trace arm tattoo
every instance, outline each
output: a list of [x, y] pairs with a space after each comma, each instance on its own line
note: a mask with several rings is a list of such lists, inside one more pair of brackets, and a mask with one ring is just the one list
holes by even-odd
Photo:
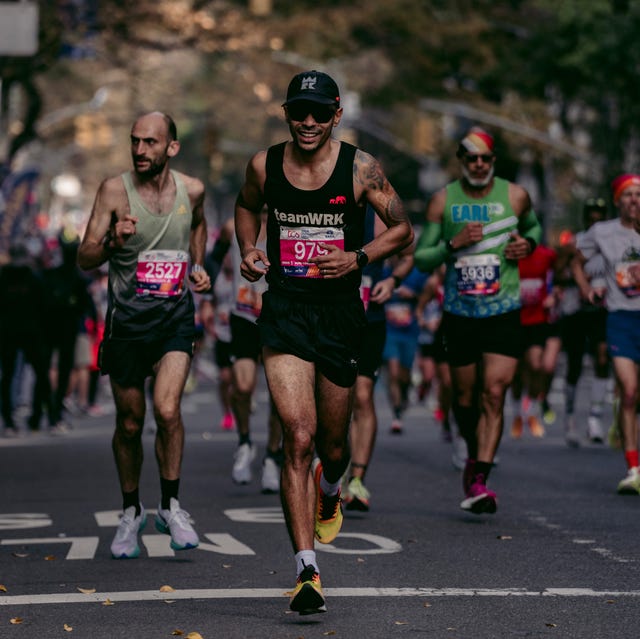
[[397, 194], [394, 194], [388, 201], [385, 209], [385, 213], [391, 223], [396, 223], [408, 220], [404, 209], [403, 204]]
[[358, 150], [355, 155], [353, 167], [354, 177], [355, 181], [366, 189], [382, 190], [386, 179], [378, 162], [371, 156]]
[[407, 220], [403, 205], [399, 197], [389, 183], [378, 161], [368, 154], [357, 150], [353, 165], [354, 183], [360, 186], [367, 192], [374, 192], [373, 197], [378, 203], [375, 209], [381, 208], [380, 217], [390, 226]]

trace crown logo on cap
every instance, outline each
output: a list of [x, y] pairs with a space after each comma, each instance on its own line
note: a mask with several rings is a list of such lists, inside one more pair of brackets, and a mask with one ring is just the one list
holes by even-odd
[[301, 83], [301, 90], [314, 90], [316, 84], [317, 78], [312, 76], [306, 76], [308, 77], [303, 77]]

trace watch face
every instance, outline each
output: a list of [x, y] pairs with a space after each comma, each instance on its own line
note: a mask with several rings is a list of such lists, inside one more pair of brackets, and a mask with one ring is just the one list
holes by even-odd
[[358, 250], [357, 252], [356, 250], [357, 258], [357, 263], [360, 268], [361, 268], [367, 265], [368, 261], [368, 257], [364, 251], [362, 250]]

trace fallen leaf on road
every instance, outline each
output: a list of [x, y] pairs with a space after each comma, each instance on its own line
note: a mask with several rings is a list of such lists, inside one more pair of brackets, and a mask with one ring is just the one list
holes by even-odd
[[115, 604], [111, 601], [111, 600], [107, 598], [102, 604], [104, 606], [111, 606]]
[[88, 589], [77, 587], [77, 590], [82, 593], [85, 594], [92, 594], [96, 592], [96, 589], [94, 588]]
[[506, 535], [500, 535], [496, 538], [499, 540], [512, 540], [512, 536]]
[[160, 587], [160, 592], [174, 592], [175, 590], [174, 588], [168, 585], [164, 585]]
[[394, 621], [395, 625], [407, 625], [408, 623], [409, 622], [403, 621]]
[[330, 631], [327, 631], [322, 634], [325, 636], [335, 635], [336, 633], [335, 629]]
[[203, 638], [200, 633], [196, 632], [191, 632], [187, 635], [187, 639], [203, 639]]
[[428, 607], [432, 607], [430, 606], [433, 605], [428, 602], [424, 602], [423, 607], [427, 608]]
[[557, 624], [553, 623], [545, 623], [545, 626], [548, 627], [553, 628], [557, 627]]
[[6, 586], [5, 586], [1, 584], [0, 585], [0, 591], [3, 592], [7, 592], [7, 590]]
[[174, 636], [181, 636], [185, 633], [182, 630], [176, 629], [174, 630], [173, 630], [171, 634]]
[[65, 623], [63, 626], [63, 629], [67, 632], [72, 632], [74, 628]]
[[45, 561], [51, 561], [55, 560], [55, 556], [53, 555], [48, 555], [44, 557]]
[[227, 564], [223, 564], [222, 567], [226, 569], [232, 568], [232, 565]]
[[19, 558], [24, 558], [29, 556], [29, 553], [12, 552], [12, 556]]
[[10, 623], [14, 625], [17, 625], [23, 623], [23, 618], [17, 617], [15, 617], [10, 619]]

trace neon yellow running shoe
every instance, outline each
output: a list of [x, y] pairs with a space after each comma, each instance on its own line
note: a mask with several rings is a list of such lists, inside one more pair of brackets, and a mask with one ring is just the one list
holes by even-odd
[[343, 501], [345, 504], [347, 510], [355, 510], [365, 512], [369, 511], [370, 493], [359, 477], [353, 477], [347, 485], [344, 495]]
[[336, 495], [328, 496], [323, 493], [320, 484], [320, 480], [322, 473], [322, 464], [318, 461], [315, 467], [314, 474], [314, 482], [316, 486], [316, 501], [315, 524], [314, 534], [316, 539], [321, 543], [327, 544], [333, 541], [339, 533], [342, 525], [343, 517], [341, 505], [340, 489]]
[[306, 567], [298, 577], [295, 589], [291, 592], [290, 609], [302, 615], [306, 615], [318, 613], [326, 612], [326, 606], [319, 575], [314, 566], [312, 565]]

